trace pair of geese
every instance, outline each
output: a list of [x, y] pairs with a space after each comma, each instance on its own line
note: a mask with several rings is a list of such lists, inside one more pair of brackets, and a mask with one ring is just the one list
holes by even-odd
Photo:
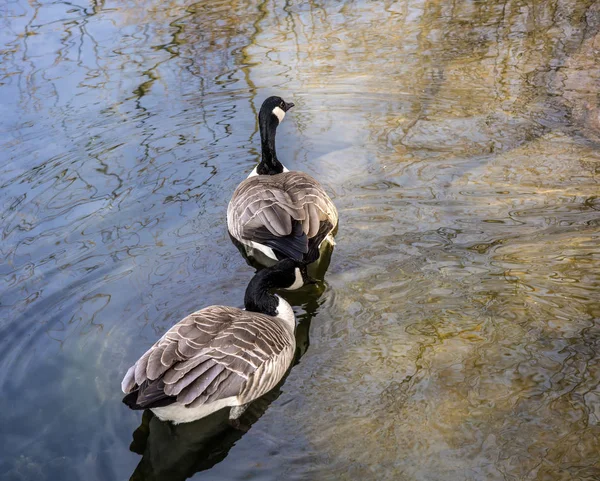
[[151, 409], [159, 419], [177, 424], [197, 420], [225, 407], [230, 407], [229, 420], [235, 426], [248, 404], [276, 386], [290, 366], [295, 350], [295, 317], [291, 305], [277, 294], [270, 293], [272, 289], [297, 289], [309, 281], [306, 266], [318, 259], [321, 245], [326, 242], [333, 243], [333, 232], [338, 222], [337, 210], [319, 183], [307, 174], [288, 171], [277, 158], [275, 146], [276, 129], [293, 104], [274, 96], [265, 100], [259, 112], [259, 122], [262, 152], [261, 162], [236, 189], [227, 209], [227, 224], [229, 232], [250, 257], [262, 264], [274, 264], [256, 273], [247, 286], [244, 301], [245, 309], [218, 305], [204, 308], [189, 315], [169, 329], [127, 372], [122, 382], [125, 403], [132, 409]]

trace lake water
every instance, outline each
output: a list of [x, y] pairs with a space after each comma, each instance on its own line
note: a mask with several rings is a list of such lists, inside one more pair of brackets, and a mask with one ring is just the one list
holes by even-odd
[[[209, 1], [175, 0], [5, 1], [0, 6], [0, 467], [2, 480], [238, 480], [599, 480], [600, 476], [600, 2], [587, 0], [537, 1]], [[295, 104], [277, 133], [278, 156], [289, 169], [305, 171], [321, 181], [340, 210], [340, 229], [325, 282], [290, 296], [298, 317], [299, 360], [282, 385], [251, 408], [248, 433], [224, 429], [222, 416], [175, 428], [121, 404], [120, 382], [125, 370], [171, 325], [192, 311], [210, 304], [242, 305], [244, 289], [253, 272], [229, 240], [225, 220], [227, 204], [235, 187], [254, 167], [261, 147], [255, 118], [263, 100], [274, 93]]]

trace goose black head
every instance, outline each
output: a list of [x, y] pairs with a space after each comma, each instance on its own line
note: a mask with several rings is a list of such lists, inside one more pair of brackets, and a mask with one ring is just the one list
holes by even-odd
[[265, 270], [269, 271], [266, 275], [269, 280], [270, 287], [276, 288], [280, 288], [288, 290], [294, 290], [298, 289], [304, 285], [303, 264], [299, 261], [287, 258], [280, 261], [276, 264]]
[[271, 96], [264, 101], [259, 112], [259, 124], [261, 140], [262, 157], [257, 169], [258, 175], [274, 175], [283, 172], [284, 168], [277, 158], [275, 143], [276, 130], [279, 124], [283, 121], [286, 112], [294, 106], [294, 104], [285, 102], [281, 97], [275, 96]]
[[244, 303], [247, 310], [273, 315], [276, 309], [278, 302], [277, 297], [269, 293], [269, 289], [282, 289], [293, 290], [298, 289], [304, 285], [304, 276], [302, 271], [303, 263], [292, 259], [285, 259], [272, 266], [257, 272], [248, 285], [245, 294]]
[[286, 112], [294, 106], [294, 104], [285, 102], [281, 97], [275, 96], [271, 96], [264, 101], [259, 112], [259, 124], [263, 124], [267, 125], [272, 123], [276, 126], [280, 124], [283, 120]]

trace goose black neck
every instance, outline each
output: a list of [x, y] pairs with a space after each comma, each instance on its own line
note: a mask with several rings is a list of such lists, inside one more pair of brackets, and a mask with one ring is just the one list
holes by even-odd
[[255, 275], [250, 282], [245, 292], [244, 303], [246, 310], [266, 314], [272, 316], [277, 316], [278, 298], [274, 295], [269, 293], [269, 289], [275, 287], [273, 276], [269, 269], [264, 269]]
[[260, 127], [262, 158], [260, 164], [258, 165], [257, 172], [260, 175], [274, 175], [283, 172], [283, 166], [277, 158], [275, 144], [275, 139], [277, 127], [279, 123], [275, 116], [271, 114], [266, 118], [259, 119]]

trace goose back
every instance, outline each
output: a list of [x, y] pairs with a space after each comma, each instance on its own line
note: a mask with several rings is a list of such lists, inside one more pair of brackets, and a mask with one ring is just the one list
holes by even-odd
[[191, 408], [212, 404], [232, 405], [229, 400], [234, 399], [236, 405], [251, 401], [272, 389], [285, 373], [291, 363], [295, 347], [293, 332], [275, 317], [225, 306], [210, 306], [189, 315], [170, 329], [130, 368], [122, 382], [123, 392], [130, 393], [125, 402], [131, 407], [139, 409], [167, 406], [176, 403]]
[[229, 204], [227, 213], [228, 229], [232, 236], [241, 243], [255, 242], [259, 244], [270, 245], [290, 257], [300, 258], [307, 253], [310, 239], [314, 238], [322, 231], [323, 223], [329, 223], [329, 233], [338, 225], [338, 213], [333, 203], [318, 181], [307, 174], [295, 171], [268, 176], [251, 176], [239, 184]]

